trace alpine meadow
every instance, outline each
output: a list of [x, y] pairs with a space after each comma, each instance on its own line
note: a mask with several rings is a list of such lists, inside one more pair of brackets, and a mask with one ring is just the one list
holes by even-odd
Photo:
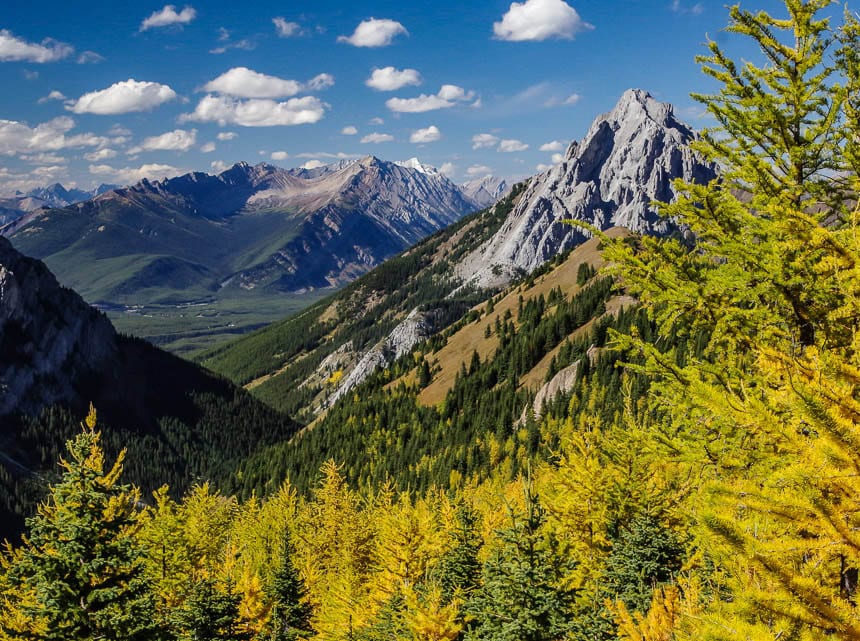
[[[396, 144], [401, 121], [434, 110], [451, 119], [410, 133], [412, 145], [454, 144], [456, 121], [482, 128], [439, 170], [417, 160], [386, 162], [363, 152], [290, 169], [239, 163], [210, 174], [178, 169], [165, 181], [99, 170], [133, 132], [67, 133], [53, 149], [34, 147], [48, 129], [0, 119], [0, 154], [5, 154], [4, 128], [37, 132], [17, 160], [92, 143], [90, 172], [130, 186], [18, 194], [0, 202], [0, 334], [0, 537], [0, 641], [860, 641], [860, 13], [834, 0], [763, 1], [769, 9], [720, 8], [722, 30], [699, 49], [694, 109], [677, 109], [642, 89], [629, 89], [575, 141], [544, 143], [554, 162], [530, 176], [512, 158], [530, 145], [505, 133], [527, 101], [540, 102], [542, 113], [579, 104], [580, 97], [555, 96], [549, 79], [512, 98], [446, 84], [414, 98], [392, 98], [363, 145]], [[208, 94], [177, 119], [174, 142], [219, 126], [218, 145], [229, 145], [255, 127], [316, 124], [312, 114], [334, 116], [338, 100], [315, 97], [336, 83], [328, 73], [300, 82], [266, 76], [242, 66], [192, 90]], [[308, 43], [325, 37], [355, 57], [422, 38], [418, 2], [403, 20], [369, 18], [335, 40], [321, 25], [325, 9], [311, 7], [294, 22], [277, 16], [272, 37], [222, 28], [210, 57], [251, 56], [272, 41]], [[577, 3], [583, 17], [564, 0], [524, 0], [493, 25], [493, 46], [524, 47], [524, 67], [506, 59], [512, 74], [523, 73], [543, 39], [565, 47], [601, 31], [606, 11], [647, 12], [641, 3]], [[190, 33], [206, 11], [168, 5], [144, 20], [127, 46]], [[34, 43], [0, 28], [0, 64], [86, 55], [51, 37]], [[376, 66], [360, 91], [385, 92], [434, 82], [428, 57], [425, 71]], [[111, 113], [103, 92], [52, 100], [84, 122]], [[133, 117], [142, 123], [178, 94], [160, 84]], [[691, 21], [715, 7], [676, 1], [661, 10]], [[317, 134], [322, 146], [336, 135], [349, 139], [368, 118], [350, 115], [340, 134]], [[148, 138], [125, 150], [130, 162], [169, 143]], [[479, 9], [449, 7], [448, 20], [471, 25]], [[455, 165], [478, 155], [468, 181], [458, 185]], [[276, 161], [290, 156], [262, 138], [252, 142]], [[484, 164], [514, 162], [496, 178]], [[210, 320], [226, 299], [232, 316]], [[77, 158], [54, 164], [75, 175]], [[144, 341], [158, 335], [173, 355]], [[0, 185], [17, 170], [0, 166]]]

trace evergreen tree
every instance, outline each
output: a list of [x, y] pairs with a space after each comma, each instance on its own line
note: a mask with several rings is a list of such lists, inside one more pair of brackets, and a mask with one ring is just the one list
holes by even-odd
[[475, 620], [475, 624], [465, 637], [471, 641], [554, 641], [561, 638], [571, 628], [570, 615], [574, 593], [561, 585], [566, 563], [553, 547], [552, 542], [545, 540], [542, 530], [545, 514], [529, 482], [525, 488], [526, 507], [523, 515], [511, 514], [512, 525], [497, 533], [502, 546], [491, 554], [483, 569], [483, 584], [468, 605], [469, 613]]
[[194, 584], [183, 607], [176, 610], [174, 618], [174, 625], [178, 629], [180, 639], [191, 641], [246, 641], [251, 635], [240, 630], [239, 604], [242, 596], [235, 593], [229, 584], [226, 592], [222, 592], [218, 589], [214, 580], [210, 578], [203, 578]]
[[313, 632], [311, 622], [313, 611], [307, 600], [307, 589], [293, 562], [294, 549], [288, 532], [285, 533], [280, 563], [274, 574], [269, 591], [273, 605], [271, 615], [271, 632], [268, 638], [272, 641], [290, 641], [311, 636]]
[[124, 451], [107, 471], [96, 425], [96, 411], [91, 408], [82, 432], [66, 444], [69, 458], [59, 460], [63, 470], [61, 480], [49, 488], [49, 498], [38, 507], [37, 514], [27, 520], [27, 531], [20, 549], [7, 548], [3, 562], [5, 573], [3, 600], [0, 604], [0, 621], [3, 631], [11, 638], [38, 641], [98, 640], [113, 641], [141, 641], [163, 637], [154, 622], [155, 605], [151, 587], [144, 576], [143, 554], [135, 538], [139, 525], [139, 491], [120, 483]]

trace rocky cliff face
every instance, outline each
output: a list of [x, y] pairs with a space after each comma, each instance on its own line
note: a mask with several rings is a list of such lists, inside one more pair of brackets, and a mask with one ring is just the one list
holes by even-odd
[[589, 236], [580, 229], [558, 222], [566, 218], [585, 221], [601, 229], [623, 226], [637, 233], [664, 234], [672, 230], [672, 222], [657, 215], [652, 201], [670, 202], [674, 197], [672, 181], [678, 178], [695, 182], [706, 182], [716, 177], [715, 167], [699, 158], [688, 145], [695, 139], [695, 132], [676, 118], [671, 105], [658, 102], [643, 90], [632, 89], [625, 92], [613, 110], [598, 117], [582, 140], [571, 144], [562, 162], [532, 179], [513, 212], [495, 236], [461, 263], [459, 270], [461, 276], [481, 286], [503, 285], [518, 273], [528, 273], [559, 252], [581, 243]]
[[8, 241], [0, 236], [0, 416], [15, 410], [31, 413], [44, 406], [59, 401], [66, 401], [76, 396], [75, 381], [96, 375], [116, 354], [116, 334], [110, 322], [98, 311], [90, 307], [73, 291], [60, 287], [55, 278], [42, 262], [25, 257], [15, 250]]

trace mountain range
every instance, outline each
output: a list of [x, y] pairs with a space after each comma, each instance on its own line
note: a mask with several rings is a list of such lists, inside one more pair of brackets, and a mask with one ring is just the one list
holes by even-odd
[[92, 190], [68, 189], [58, 182], [48, 186], [36, 188], [26, 193], [17, 193], [13, 196], [0, 198], [0, 227], [20, 218], [28, 212], [42, 208], [52, 208], [63, 207], [90, 199], [118, 187], [117, 185], [103, 184]]

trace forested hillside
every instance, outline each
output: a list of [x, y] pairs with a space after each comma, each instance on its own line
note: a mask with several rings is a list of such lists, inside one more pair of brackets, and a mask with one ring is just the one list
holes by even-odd
[[[150, 500], [121, 482], [121, 464], [104, 459], [94, 411], [68, 446], [61, 476], [20, 542], [7, 546], [0, 567], [0, 639], [243, 639], [539, 641], [621, 639], [636, 641], [860, 639], [858, 503], [860, 496], [860, 252], [856, 193], [860, 188], [860, 24], [851, 12], [831, 23], [828, 0], [786, 0], [778, 18], [731, 7], [728, 30], [760, 49], [760, 58], [740, 64], [715, 41], [700, 62], [719, 85], [716, 94], [696, 96], [717, 122], [696, 144], [699, 152], [722, 167], [722, 177], [705, 185], [678, 184], [679, 198], [658, 208], [691, 231], [684, 237], [641, 237], [596, 231], [592, 247], [563, 257], [482, 302], [332, 402], [325, 417], [293, 440], [246, 461], [227, 489], [202, 483], [176, 501], [160, 490]], [[242, 371], [247, 382], [273, 371], [270, 364]], [[409, 254], [398, 280], [410, 283]], [[299, 455], [318, 472], [314, 476], [295, 462]], [[545, 390], [543, 404], [528, 390]], [[542, 383], [558, 382], [554, 396]]]

